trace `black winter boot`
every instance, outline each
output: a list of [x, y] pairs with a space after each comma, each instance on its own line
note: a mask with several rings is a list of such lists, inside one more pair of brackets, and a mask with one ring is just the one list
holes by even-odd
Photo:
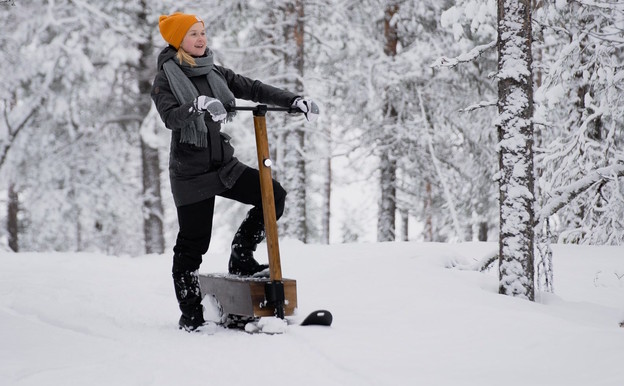
[[240, 226], [233, 239], [231, 253], [228, 268], [230, 274], [245, 276], [251, 276], [262, 271], [267, 269], [269, 266], [265, 264], [259, 264], [254, 258], [253, 254], [258, 244], [265, 238], [264, 224], [261, 211], [257, 208], [253, 208], [248, 212], [247, 216]]
[[179, 328], [190, 332], [195, 330], [205, 324], [203, 313], [203, 307], [200, 300], [202, 300], [198, 277], [196, 272], [182, 272], [178, 273], [173, 273], [174, 286], [176, 295], [182, 315], [179, 321]]

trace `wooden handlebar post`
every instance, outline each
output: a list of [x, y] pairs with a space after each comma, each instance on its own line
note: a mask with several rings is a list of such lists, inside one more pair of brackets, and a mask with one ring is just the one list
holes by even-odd
[[270, 274], [270, 279], [274, 281], [282, 281], [282, 276], [278, 237], [276, 214], [271, 169], [272, 162], [270, 158], [266, 126], [266, 118], [261, 109], [254, 111], [254, 124], [257, 148], [258, 163], [262, 200], [265, 230], [269, 260]]
[[284, 287], [282, 280], [281, 263], [280, 258], [276, 215], [274, 195], [271, 171], [272, 162], [270, 158], [266, 125], [266, 117], [267, 105], [258, 105], [253, 111], [258, 160], [258, 166], [259, 172], [265, 230], [269, 262], [270, 280], [265, 286], [265, 294], [267, 303], [274, 305], [275, 311], [275, 315], [284, 320], [284, 304], [285, 300]]

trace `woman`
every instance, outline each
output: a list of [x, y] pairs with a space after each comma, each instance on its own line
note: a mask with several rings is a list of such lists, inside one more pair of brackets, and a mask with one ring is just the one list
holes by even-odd
[[[228, 136], [220, 132], [221, 122], [232, 117], [236, 98], [278, 106], [300, 108], [309, 120], [319, 111], [313, 102], [291, 93], [236, 74], [231, 70], [214, 64], [212, 52], [208, 49], [204, 23], [199, 17], [189, 14], [160, 15], [159, 28], [165, 41], [169, 44], [158, 56], [158, 72], [153, 83], [151, 96], [166, 127], [172, 130], [169, 169], [172, 192], [178, 215], [179, 231], [174, 249], [173, 264], [173, 278], [176, 295], [182, 314], [179, 323], [181, 329], [192, 331], [204, 324], [199, 283], [196, 273], [209, 246], [211, 236], [215, 197], [217, 195], [253, 206], [233, 238], [228, 270], [232, 275], [252, 275], [264, 270], [269, 266], [257, 263], [252, 253], [264, 237], [264, 228], [258, 170], [248, 167], [236, 159]], [[273, 180], [277, 219], [283, 214], [286, 193], [279, 183]]]

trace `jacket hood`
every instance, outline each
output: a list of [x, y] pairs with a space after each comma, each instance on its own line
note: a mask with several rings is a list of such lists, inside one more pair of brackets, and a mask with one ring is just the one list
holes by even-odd
[[169, 45], [170, 46], [168, 46], [162, 50], [158, 56], [158, 70], [162, 70], [164, 63], [168, 60], [172, 58], [177, 54], [177, 50], [173, 47]]

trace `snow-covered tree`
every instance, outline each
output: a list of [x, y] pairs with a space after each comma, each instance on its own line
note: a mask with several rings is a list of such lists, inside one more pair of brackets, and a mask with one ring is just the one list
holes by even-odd
[[[456, 190], [459, 224], [466, 231], [464, 239], [487, 240], [492, 239], [497, 235], [498, 215], [497, 194], [491, 181], [498, 167], [495, 154], [496, 133], [491, 124], [494, 118], [497, 94], [496, 85], [492, 80], [490, 74], [495, 72], [497, 65], [494, 47], [497, 39], [496, 20], [496, 3], [490, 0], [457, 0], [450, 6], [446, 7], [440, 18], [441, 26], [453, 38], [445, 40], [445, 44], [437, 53], [440, 57], [435, 59], [433, 67], [441, 69], [436, 82], [445, 85], [434, 93], [444, 106], [434, 117], [443, 116], [442, 121], [452, 127], [454, 141], [450, 143], [452, 151], [444, 158], [446, 162], [453, 160], [453, 168], [456, 172], [449, 185]], [[452, 68], [451, 72], [444, 68]]]
[[498, 51], [499, 63], [497, 76], [499, 91], [499, 116], [496, 124], [499, 135], [498, 145], [500, 169], [498, 178], [500, 195], [499, 278], [499, 292], [503, 294], [523, 297], [534, 301], [534, 208], [533, 111], [533, 102], [531, 5], [530, 3], [511, 0], [498, 0]]
[[[307, 95], [305, 76], [306, 65], [305, 52], [305, 1], [292, 1], [280, 0], [268, 2], [238, 2], [214, 1], [214, 7], [218, 10], [215, 14], [207, 15], [209, 36], [216, 45], [217, 58], [226, 66], [243, 75], [260, 80], [271, 85], [284, 88], [300, 95]], [[308, 236], [307, 209], [308, 204], [307, 191], [306, 125], [302, 117], [285, 116], [278, 113], [269, 113], [267, 117], [270, 150], [274, 161], [274, 177], [278, 179], [288, 192], [286, 210], [279, 226], [283, 235], [293, 237], [305, 242]], [[243, 136], [244, 132], [251, 133], [249, 116], [246, 121], [247, 127], [241, 126], [245, 114], [240, 114], [239, 121], [229, 126], [237, 132], [235, 138], [238, 152], [242, 159], [255, 167], [257, 162], [253, 156], [253, 138]], [[238, 143], [245, 143], [240, 148]]]
[[[303, 126], [300, 124], [292, 127], [285, 133], [283, 155], [283, 183], [288, 193], [288, 205], [282, 222], [285, 235], [306, 242], [308, 237], [307, 220], [307, 180], [305, 151], [306, 145], [306, 136]], [[305, 95], [303, 79], [305, 72], [305, 44], [306, 40], [304, 32], [305, 20], [305, 1], [301, 0], [287, 1], [277, 7], [283, 13], [284, 37], [285, 50], [284, 54], [285, 72], [291, 74], [286, 84], [286, 88], [299, 95]]]
[[137, 45], [140, 55], [137, 65], [128, 69], [136, 71], [138, 97], [133, 106], [140, 121], [140, 147], [141, 153], [143, 196], [143, 228], [145, 253], [163, 253], [165, 248], [164, 221], [164, 213], [161, 188], [161, 171], [159, 149], [159, 141], [154, 139], [156, 130], [160, 129], [154, 108], [150, 97], [152, 81], [155, 73], [153, 41], [154, 29], [151, 24], [152, 19], [148, 19], [148, 14], [151, 10], [145, 0], [141, 0], [135, 11], [136, 27], [142, 37]]
[[539, 185], [542, 201], [538, 219], [538, 230], [545, 231], [546, 222], [556, 241], [577, 243], [620, 244], [624, 241], [624, 225], [622, 221], [624, 206], [623, 194], [624, 154], [621, 143], [624, 138], [621, 128], [624, 118], [624, 100], [622, 93], [624, 74], [621, 64], [623, 59], [624, 35], [621, 27], [624, 22], [624, 5], [616, 2], [556, 1], [548, 2], [535, 13], [541, 39], [538, 46], [541, 62], [539, 68], [541, 76], [536, 96], [537, 104], [536, 119], [540, 124], [538, 162], [540, 176]]
[[[159, 202], [158, 192], [169, 187], [160, 170], [166, 166], [167, 132], [150, 112], [149, 85], [156, 69], [155, 53], [166, 45], [158, 35], [157, 15], [179, 11], [199, 14], [204, 19], [217, 62], [239, 73], [314, 98], [322, 108], [318, 124], [307, 124], [302, 117], [274, 113], [267, 117], [275, 175], [289, 191], [287, 212], [280, 226], [284, 235], [308, 241], [357, 240], [376, 232], [380, 240], [409, 239], [412, 222], [422, 226], [421, 240], [490, 240], [497, 236], [499, 219], [497, 186], [492, 181], [498, 169], [495, 120], [497, 101], [497, 4], [494, 0], [394, 1], [373, 0], [165, 1], [151, 3], [143, 0], [96, 2], [73, 0], [38, 0], [0, 7], [0, 55], [3, 86], [0, 90], [0, 191], [8, 192], [11, 185], [19, 200], [19, 249], [104, 250], [113, 253], [159, 252], [175, 230], [174, 206], [169, 198]], [[536, 88], [535, 197], [539, 209], [535, 221], [540, 239], [565, 242], [618, 244], [622, 242], [622, 122], [622, 40], [623, 6], [616, 2], [560, 1], [531, 1], [535, 5], [533, 65]], [[254, 167], [257, 161], [250, 114], [241, 114], [222, 128], [233, 135], [238, 158]], [[238, 226], [246, 208], [217, 199], [217, 234]], [[334, 194], [334, 190], [355, 182], [367, 187], [350, 199]], [[511, 141], [502, 141], [501, 155]], [[8, 241], [8, 227], [1, 232]]]
[[[485, 46], [491, 47], [490, 41], [495, 35], [495, 30], [482, 28], [467, 33], [468, 37], [455, 35], [448, 30], [448, 25], [457, 25], [458, 19], [445, 23], [444, 12], [452, 8], [450, 2], [393, 2], [398, 7], [390, 24], [397, 32], [397, 55], [390, 60], [375, 62], [374, 57], [370, 60], [378, 71], [371, 71], [374, 89], [387, 94], [397, 115], [395, 124], [386, 124], [387, 117], [370, 114], [370, 120], [383, 122], [380, 130], [369, 130], [371, 136], [379, 139], [375, 142], [375, 151], [383, 161], [383, 154], [394, 154], [397, 164], [396, 186], [397, 190], [396, 210], [414, 217], [424, 224], [423, 240], [463, 240], [469, 238], [478, 225], [486, 229], [484, 233], [493, 228], [495, 220], [493, 190], [490, 182], [494, 160], [493, 131], [489, 128], [492, 112], [473, 112], [475, 102], [494, 99], [494, 89], [487, 77], [487, 72], [493, 70], [494, 61], [485, 61], [468, 69], [462, 68], [451, 71], [437, 69], [448, 64], [436, 62], [439, 57], [454, 54], [470, 44], [477, 45], [486, 40]], [[368, 103], [371, 111], [372, 93]]]
[[118, 69], [136, 59], [136, 50], [128, 26], [135, 26], [134, 21], [124, 24], [133, 5], [120, 2], [101, 3], [100, 7], [77, 1], [36, 1], [17, 3], [3, 15], [2, 37], [7, 39], [6, 47], [12, 58], [1, 70], [3, 79], [14, 79], [7, 98], [3, 97], [4, 106], [12, 106], [8, 115], [8, 138], [10, 147], [0, 172], [7, 176], [13, 176], [20, 198], [22, 217], [25, 224], [20, 238], [21, 250], [101, 250], [113, 253], [142, 253], [142, 248], [136, 248], [141, 215], [135, 211], [138, 196], [137, 177], [132, 168], [137, 163], [132, 150], [133, 133], [123, 130], [128, 118], [120, 107], [120, 96], [125, 94], [127, 81]]

